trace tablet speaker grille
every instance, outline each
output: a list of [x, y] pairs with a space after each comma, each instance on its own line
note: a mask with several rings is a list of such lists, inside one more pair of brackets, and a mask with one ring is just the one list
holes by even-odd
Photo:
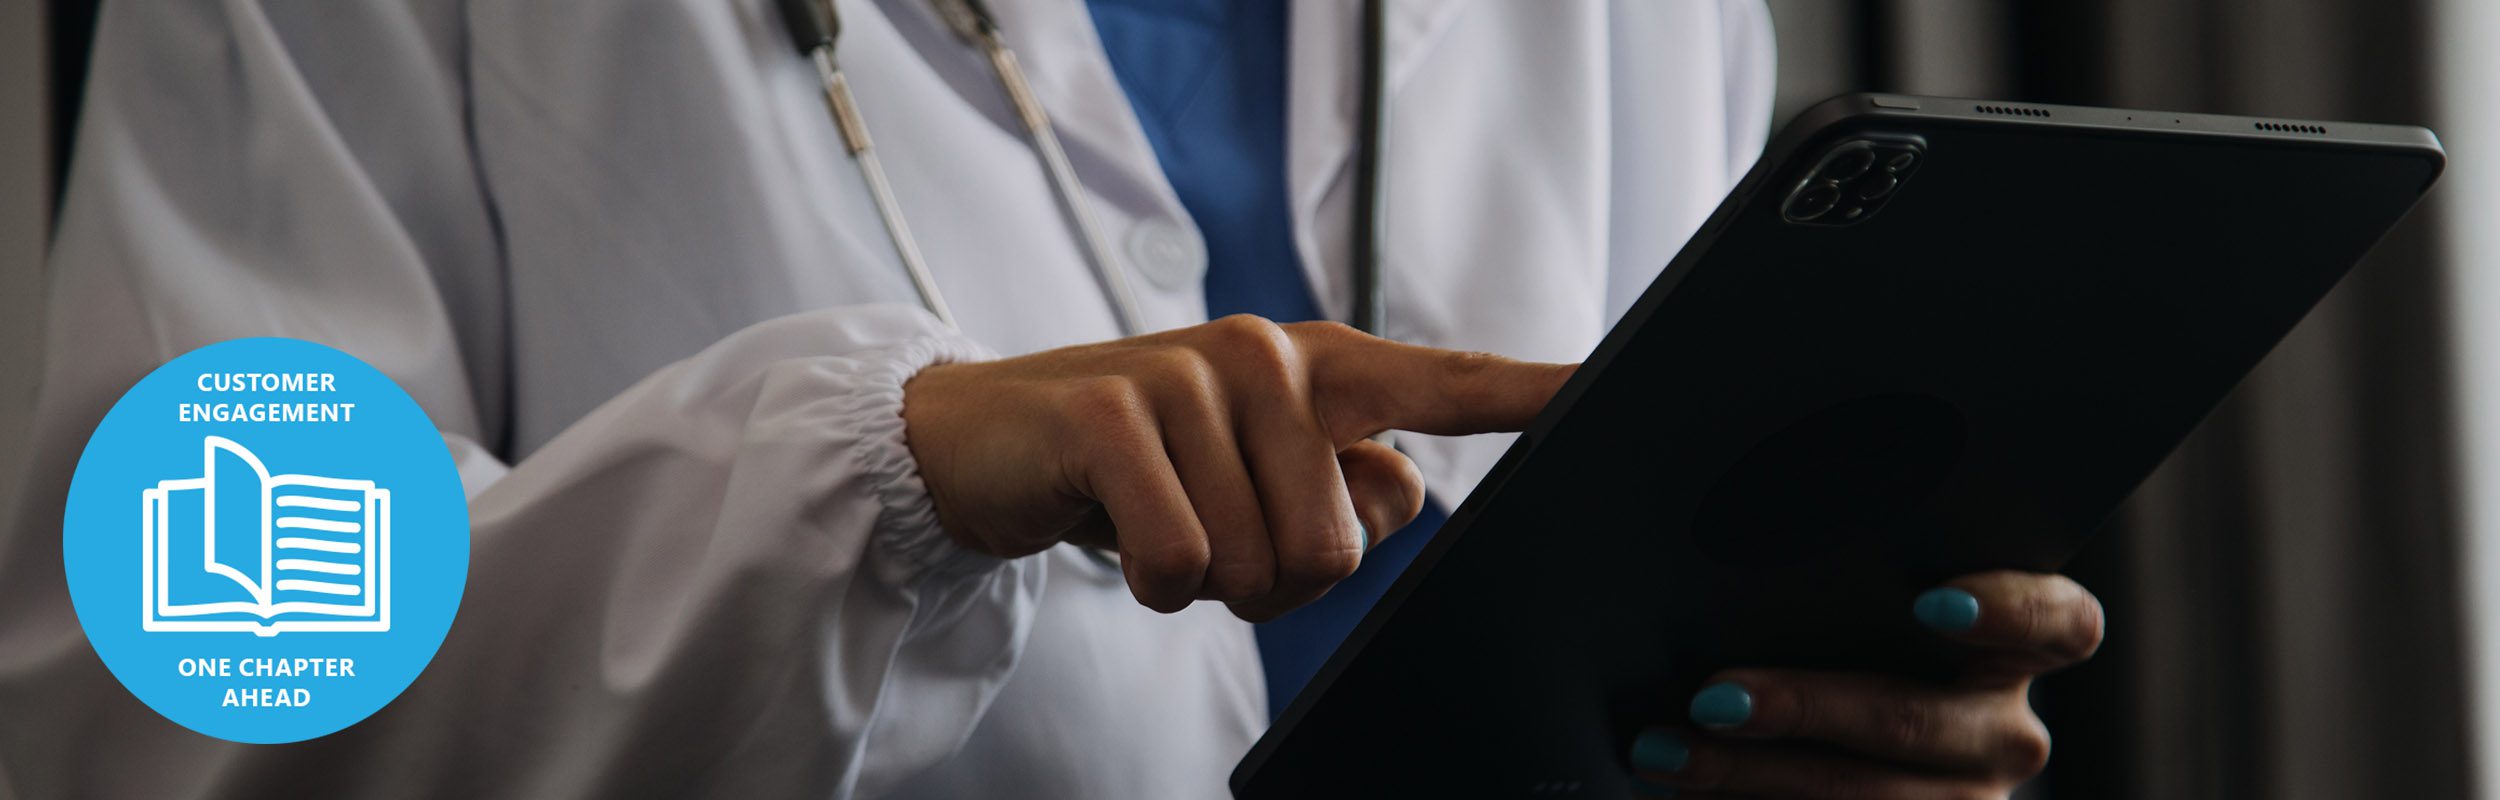
[[2043, 118], [2052, 116], [2048, 110], [1998, 105], [1975, 105], [1974, 110], [1980, 113]]
[[2262, 122], [2254, 123], [2256, 129], [2275, 132], [2284, 132], [2314, 134], [2322, 135], [2327, 133], [2326, 127], [2314, 125]]

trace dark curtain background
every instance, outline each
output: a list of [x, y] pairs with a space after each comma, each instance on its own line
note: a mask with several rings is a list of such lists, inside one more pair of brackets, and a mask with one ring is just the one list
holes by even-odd
[[[2107, 601], [2111, 638], [2094, 663], [2041, 682], [2034, 699], [2058, 735], [2056, 758], [2029, 798], [2458, 798], [2472, 795], [2453, 467], [2436, 223], [2426, 207], [2391, 236], [2149, 481], [2069, 570]], [[1979, 0], [1770, 0], [1780, 31], [1783, 115], [1832, 93], [1861, 89], [2044, 102], [2415, 124], [2432, 120], [2425, 0], [2121, 0], [2002, 3]]]

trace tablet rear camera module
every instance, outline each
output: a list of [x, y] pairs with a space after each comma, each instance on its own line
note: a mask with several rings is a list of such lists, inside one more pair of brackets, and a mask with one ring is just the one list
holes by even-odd
[[1786, 207], [1786, 216], [1793, 221], [1811, 221], [1829, 212], [1840, 200], [1841, 192], [1837, 185], [1829, 182], [1818, 182], [1792, 196]]
[[1868, 219], [1897, 196], [1908, 177], [1925, 158], [1921, 142], [1907, 138], [1870, 137], [1845, 141], [1831, 148], [1795, 188], [1782, 207], [1782, 216], [1791, 223], [1834, 226], [1854, 224]]
[[1836, 153], [1828, 163], [1823, 173], [1823, 177], [1829, 180], [1842, 181], [1853, 179], [1863, 175], [1874, 163], [1874, 157], [1870, 150], [1862, 148], [1849, 148]]

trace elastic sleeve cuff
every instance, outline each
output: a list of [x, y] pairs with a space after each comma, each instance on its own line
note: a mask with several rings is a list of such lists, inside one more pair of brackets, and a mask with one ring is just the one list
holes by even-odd
[[973, 340], [952, 333], [913, 339], [857, 355], [859, 390], [846, 395], [847, 405], [834, 415], [833, 422], [854, 433], [860, 451], [859, 462], [881, 508], [870, 543], [920, 579], [967, 576], [994, 570], [1006, 561], [959, 546], [940, 526], [934, 505], [906, 440], [906, 426], [902, 413], [905, 383], [924, 368], [941, 364], [990, 360], [997, 356]]

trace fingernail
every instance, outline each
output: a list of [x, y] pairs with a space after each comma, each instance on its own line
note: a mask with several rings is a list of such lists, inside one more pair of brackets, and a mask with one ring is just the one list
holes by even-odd
[[1975, 596], [1961, 588], [1941, 587], [1926, 591], [1916, 598], [1913, 609], [1914, 615], [1921, 623], [1937, 631], [1951, 633], [1967, 631], [1975, 627], [1980, 615], [1980, 605]]
[[1689, 711], [1691, 719], [1696, 723], [1711, 728], [1732, 728], [1747, 722], [1753, 710], [1753, 698], [1743, 686], [1733, 682], [1722, 682], [1707, 687], [1696, 694], [1691, 701]]
[[1689, 747], [1680, 735], [1666, 729], [1649, 729], [1640, 733], [1632, 743], [1631, 758], [1634, 765], [1641, 770], [1660, 773], [1677, 773], [1686, 767], [1690, 754]]
[[1358, 523], [1358, 551], [1367, 554], [1373, 543], [1373, 532], [1367, 523]]

